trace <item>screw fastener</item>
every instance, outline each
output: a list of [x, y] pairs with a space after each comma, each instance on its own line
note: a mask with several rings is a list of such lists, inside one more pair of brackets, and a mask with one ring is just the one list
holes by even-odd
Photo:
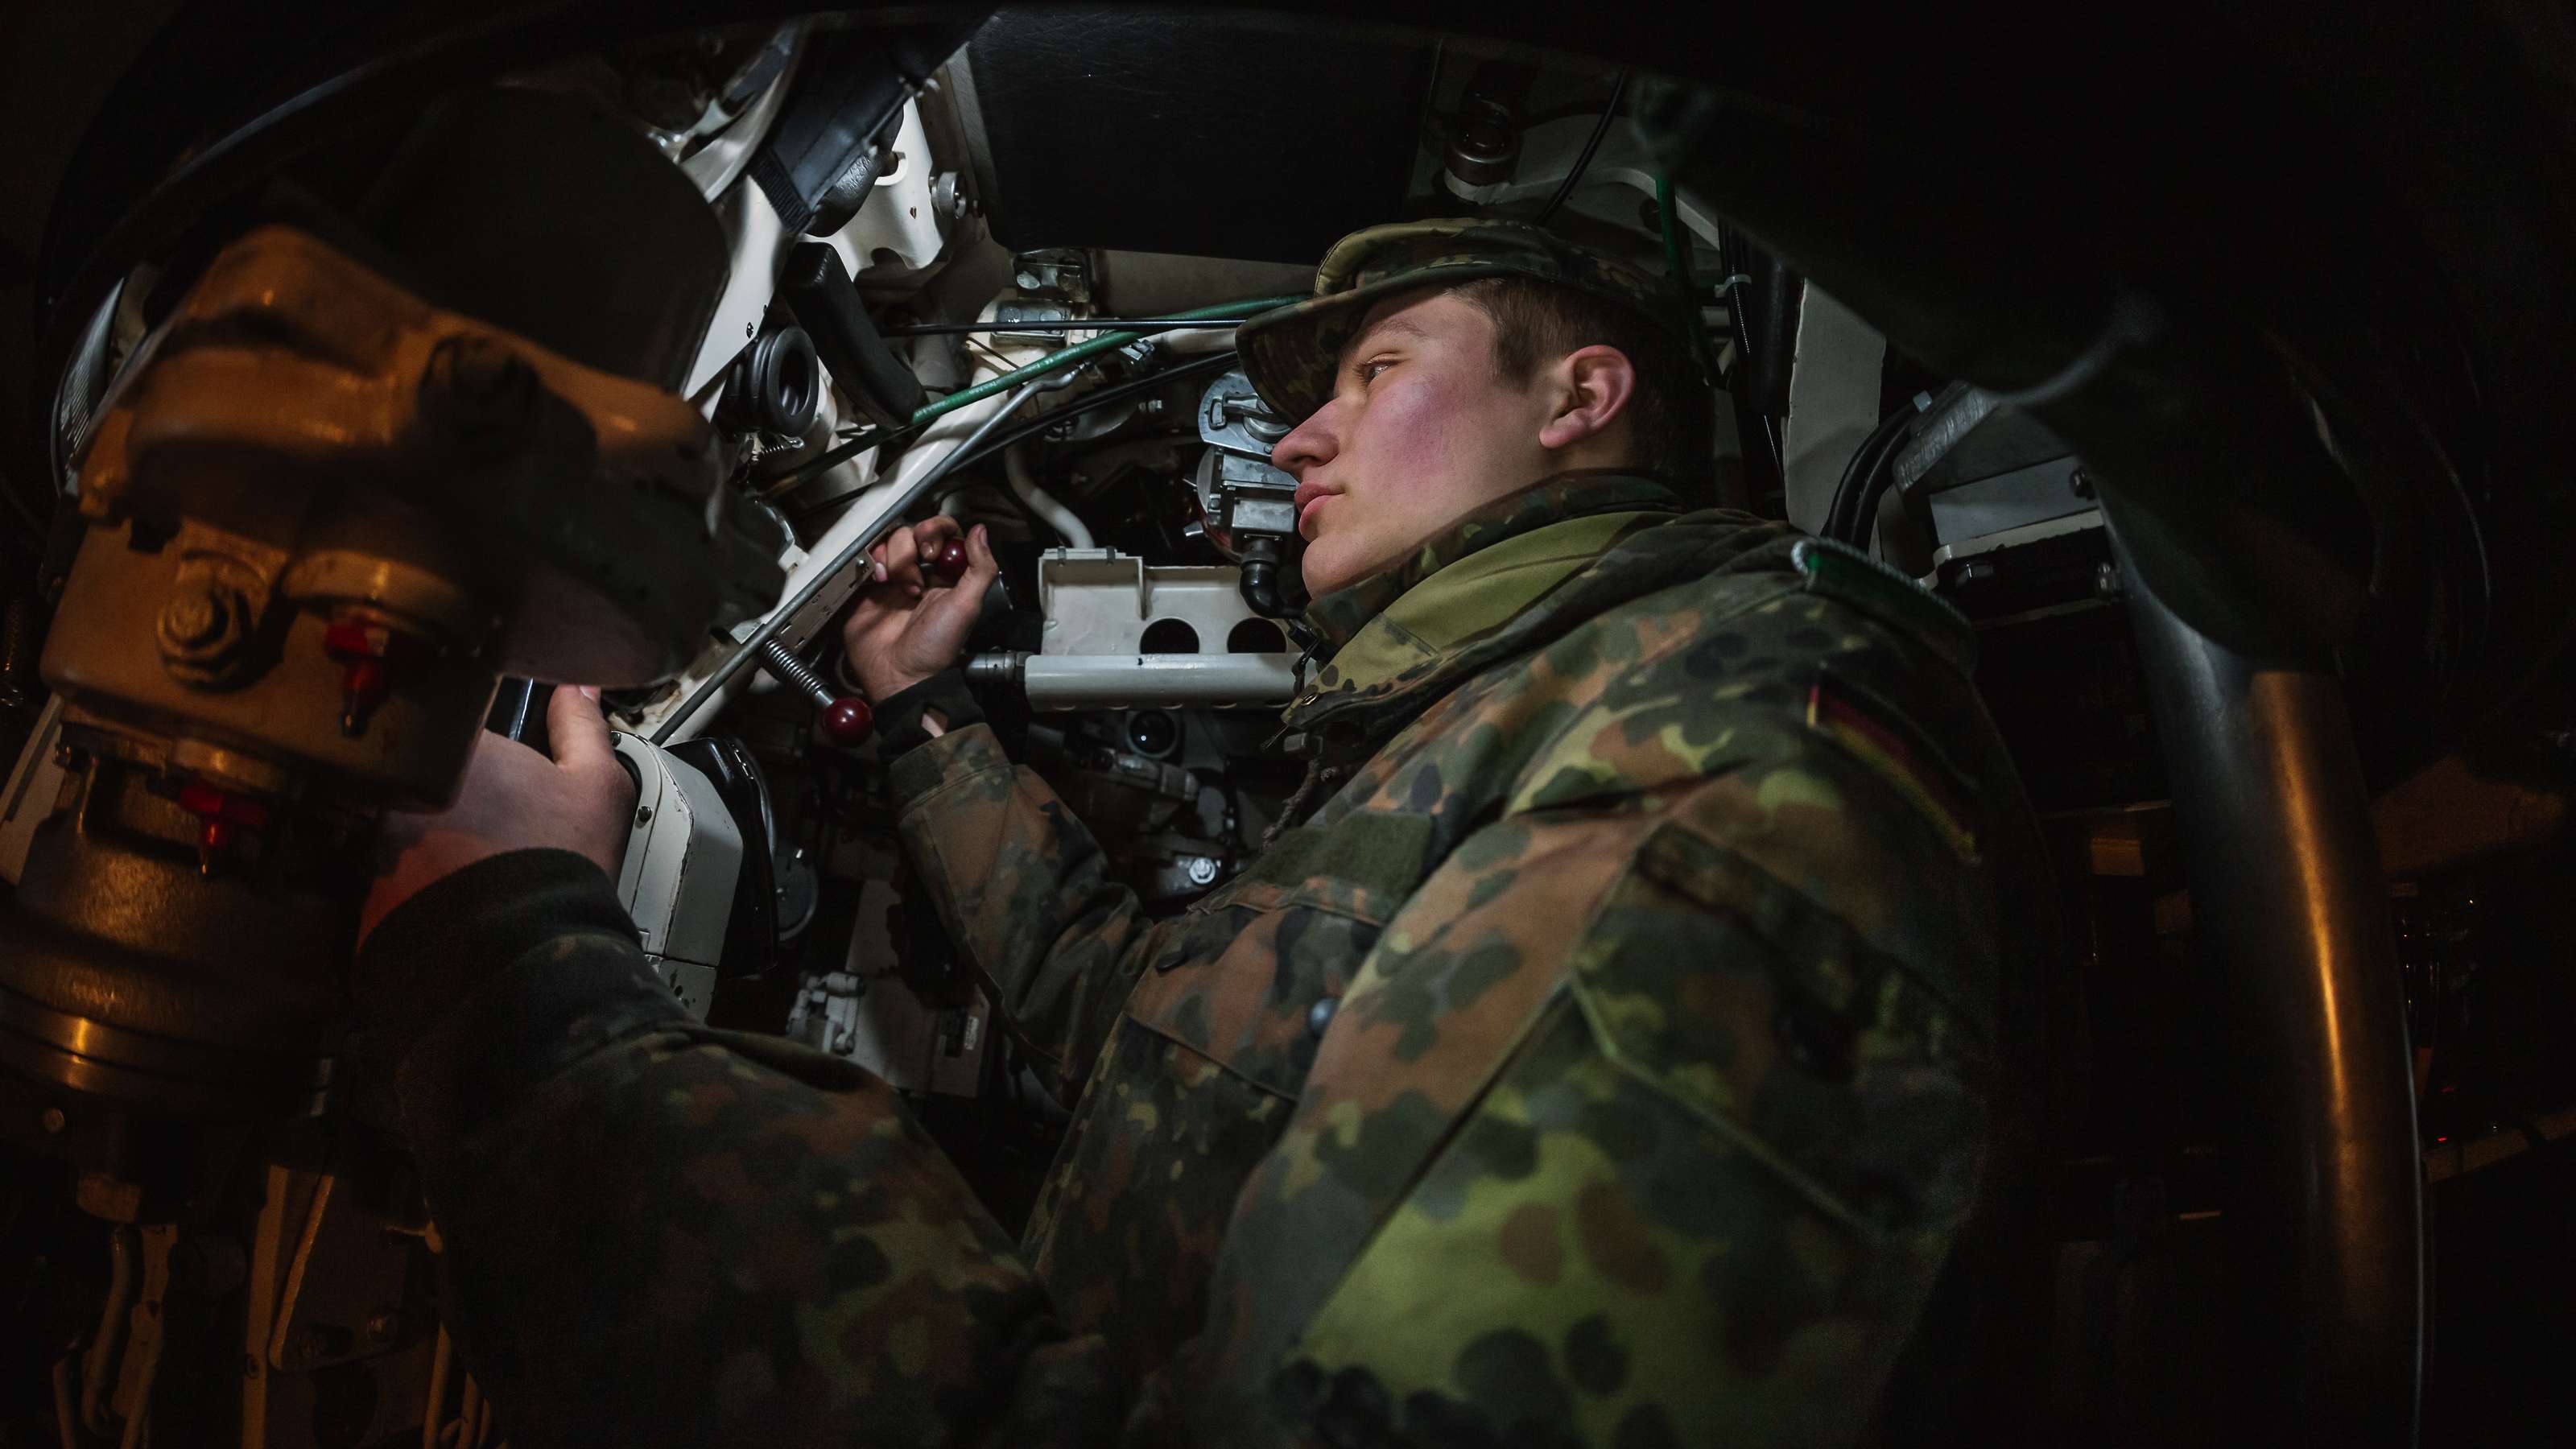
[[217, 579], [205, 578], [182, 583], [164, 603], [156, 625], [157, 640], [165, 667], [180, 682], [197, 687], [210, 687], [222, 682], [241, 655], [248, 635], [249, 603], [239, 591]]

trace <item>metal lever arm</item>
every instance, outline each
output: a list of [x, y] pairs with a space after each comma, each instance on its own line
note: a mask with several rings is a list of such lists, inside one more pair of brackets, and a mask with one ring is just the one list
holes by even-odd
[[976, 427], [946, 458], [927, 471], [887, 508], [876, 525], [860, 533], [824, 567], [815, 570], [773, 610], [737, 652], [709, 674], [685, 704], [672, 711], [655, 730], [651, 738], [658, 744], [674, 736], [691, 716], [743, 670], [762, 658], [761, 644], [771, 642], [783, 627], [883, 536], [915, 503], [928, 494], [1005, 419], [1020, 408], [1045, 384], [1041, 378], [1021, 385], [1001, 408]]

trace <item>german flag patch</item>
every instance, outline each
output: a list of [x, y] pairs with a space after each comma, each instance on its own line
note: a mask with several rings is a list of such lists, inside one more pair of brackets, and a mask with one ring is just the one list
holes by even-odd
[[1811, 684], [1806, 711], [1807, 726], [1825, 735], [1887, 782], [1916, 809], [1962, 860], [1975, 860], [1977, 851], [1976, 816], [1972, 807], [1973, 790], [1952, 766], [1897, 713], [1862, 689], [1821, 671]]

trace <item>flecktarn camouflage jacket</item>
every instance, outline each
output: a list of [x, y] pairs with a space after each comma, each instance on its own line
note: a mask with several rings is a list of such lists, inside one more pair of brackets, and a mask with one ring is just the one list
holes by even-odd
[[[1997, 975], [2021, 956], [2000, 906], [2029, 830], [2013, 777], [1967, 679], [1969, 632], [1941, 605], [1863, 560], [1739, 513], [1683, 513], [1660, 484], [1598, 475], [1552, 480], [1472, 518], [1386, 575], [1319, 601], [1312, 619], [1338, 651], [1285, 716], [1291, 742], [1313, 756], [1322, 803], [1230, 881], [1174, 919], [1148, 919], [1062, 804], [979, 724], [949, 733], [895, 763], [903, 839], [954, 938], [1076, 1101], [1074, 1127], [1023, 1241], [1009, 1242], [880, 1081], [791, 1044], [692, 1026], [655, 984], [596, 869], [561, 853], [503, 856], [436, 885], [379, 928], [359, 966], [360, 998], [400, 1055], [399, 1094], [446, 1246], [452, 1326], [520, 1443], [1832, 1444], [1855, 1438], [1978, 1189], [1993, 1106]], [[1442, 576], [1485, 551], [1564, 540], [1584, 542], [1500, 620], [1442, 628]]]

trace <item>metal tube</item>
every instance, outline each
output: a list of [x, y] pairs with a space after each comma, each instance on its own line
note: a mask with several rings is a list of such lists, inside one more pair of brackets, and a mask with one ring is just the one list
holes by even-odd
[[2239, 1183], [2226, 1212], [2239, 1333], [2237, 1415], [2243, 1441], [2330, 1445], [2412, 1445], [2420, 1410], [2423, 1333], [2421, 1173], [2400, 975], [2362, 777], [2339, 682], [2327, 668], [2254, 661], [2214, 644], [2144, 590], [2120, 547], [2150, 698], [2180, 827], [2195, 923], [2222, 976], [2231, 1068], [2240, 1093]]
[[761, 646], [773, 639], [789, 620], [886, 532], [888, 526], [930, 491], [1004, 419], [1011, 415], [1043, 386], [1042, 378], [1025, 382], [1003, 407], [987, 418], [939, 464], [926, 472], [880, 514], [877, 524], [859, 534], [825, 566], [810, 573], [805, 583], [783, 600], [733, 654], [701, 683], [689, 699], [662, 720], [650, 738], [655, 745], [667, 742], [693, 714], [744, 669], [762, 657]]
[[1022, 444], [1003, 449], [1007, 481], [1014, 494], [1035, 514], [1056, 530], [1068, 547], [1086, 550], [1095, 546], [1092, 533], [1076, 513], [1037, 484]]
[[968, 664], [968, 677], [993, 682], [1017, 682], [1033, 709], [1046, 710], [1172, 706], [1243, 706], [1285, 703], [1298, 688], [1292, 654], [1159, 654], [1054, 656], [1006, 653], [980, 656]]

